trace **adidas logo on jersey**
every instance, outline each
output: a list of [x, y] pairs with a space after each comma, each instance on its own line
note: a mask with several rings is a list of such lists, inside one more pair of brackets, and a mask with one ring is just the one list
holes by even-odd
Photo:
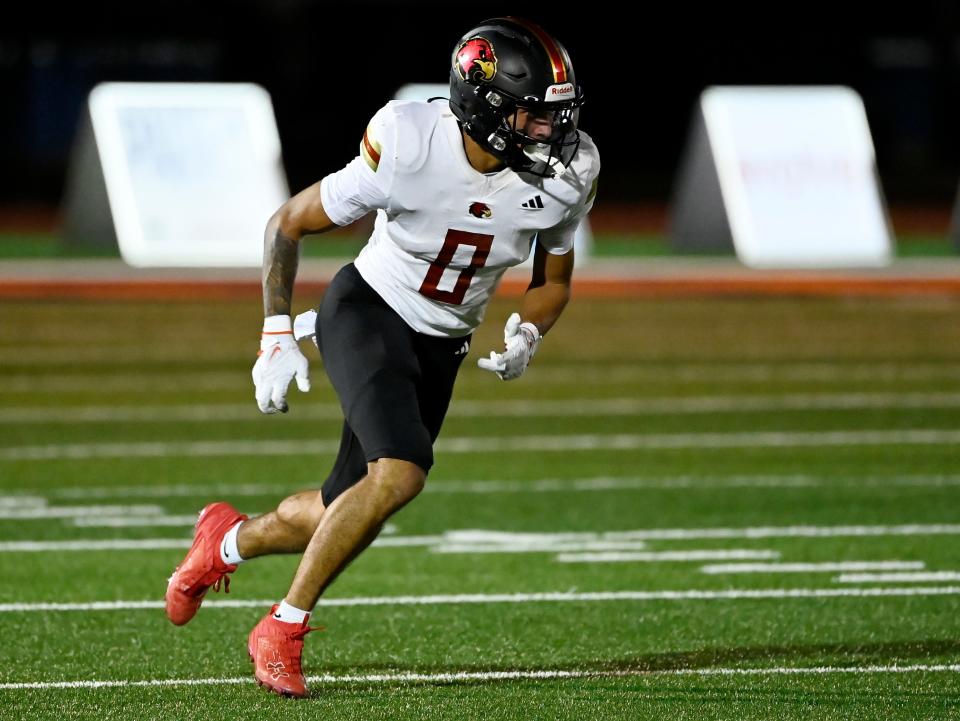
[[460, 349], [455, 352], [454, 355], [465, 355], [469, 350], [469, 342], [465, 341]]
[[545, 208], [540, 195], [536, 195], [535, 197], [521, 204], [521, 207], [525, 209], [537, 210]]

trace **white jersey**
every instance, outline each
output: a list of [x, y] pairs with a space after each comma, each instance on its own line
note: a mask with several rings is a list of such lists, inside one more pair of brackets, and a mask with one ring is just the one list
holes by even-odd
[[469, 165], [459, 125], [446, 103], [391, 101], [375, 114], [363, 138], [360, 155], [341, 170], [322, 179], [320, 191], [325, 212], [337, 225], [347, 225], [374, 209], [378, 212], [372, 235], [354, 263], [363, 278], [415, 331], [436, 336], [463, 336], [475, 331], [504, 271], [528, 259], [534, 237], [551, 254], [565, 254], [572, 249], [576, 227], [593, 205], [600, 159], [593, 141], [582, 131], [579, 150], [564, 173], [549, 179], [504, 169], [494, 174], [482, 174]]

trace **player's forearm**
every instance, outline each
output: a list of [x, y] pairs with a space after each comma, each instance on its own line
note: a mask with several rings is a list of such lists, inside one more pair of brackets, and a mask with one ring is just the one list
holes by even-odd
[[290, 315], [293, 289], [298, 267], [300, 251], [300, 233], [281, 228], [279, 212], [270, 219], [265, 232], [263, 271], [262, 279], [265, 316], [280, 315]]
[[545, 335], [556, 322], [570, 298], [570, 283], [546, 282], [541, 285], [529, 288], [523, 297], [521, 304], [520, 314], [523, 321], [535, 323], [541, 335]]

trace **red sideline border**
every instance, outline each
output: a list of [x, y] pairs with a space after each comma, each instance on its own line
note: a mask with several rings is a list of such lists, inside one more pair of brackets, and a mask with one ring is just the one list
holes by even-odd
[[[767, 273], [746, 277], [700, 276], [675, 276], [651, 278], [574, 278], [573, 292], [576, 297], [602, 298], [645, 298], [711, 296], [848, 296], [960, 295], [960, 277], [831, 275]], [[240, 300], [258, 297], [262, 291], [259, 283], [247, 281], [212, 280], [135, 280], [36, 278], [32, 279], [7, 279], [0, 282], [0, 300], [58, 299], [113, 300]], [[498, 297], [517, 297], [526, 290], [527, 282], [508, 278], [502, 282], [497, 292]], [[320, 295], [326, 288], [329, 282], [305, 279], [297, 284], [298, 294]]]

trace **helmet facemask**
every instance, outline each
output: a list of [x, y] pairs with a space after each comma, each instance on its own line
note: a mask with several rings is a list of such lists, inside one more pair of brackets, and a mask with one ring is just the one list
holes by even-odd
[[[513, 148], [519, 150], [509, 164], [511, 168], [543, 177], [549, 177], [562, 174], [570, 163], [577, 151], [580, 141], [577, 125], [580, 99], [576, 105], [566, 103], [564, 107], [557, 107], [543, 103], [533, 103], [517, 105], [515, 111], [503, 121], [510, 130]], [[525, 132], [530, 127], [518, 128], [519, 113], [524, 110], [529, 116], [538, 117], [549, 122], [550, 134], [545, 136], [541, 134], [531, 135]]]

